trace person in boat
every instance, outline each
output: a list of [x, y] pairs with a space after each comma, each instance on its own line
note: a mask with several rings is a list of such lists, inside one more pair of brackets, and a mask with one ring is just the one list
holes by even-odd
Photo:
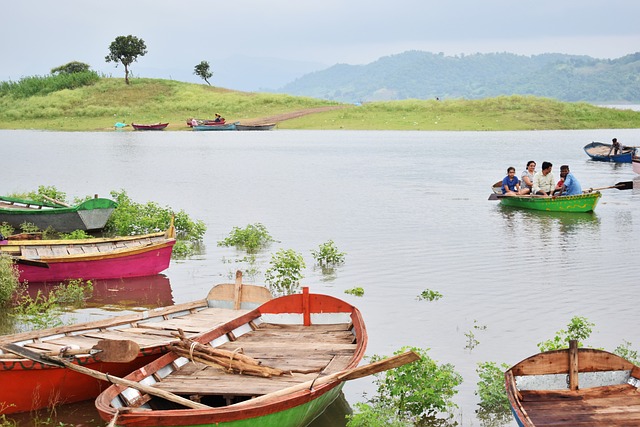
[[610, 156], [613, 151], [613, 155], [617, 155], [621, 150], [621, 146], [619, 142], [618, 143], [617, 138], [613, 138], [612, 141], [612, 147], [609, 154]]
[[571, 172], [568, 165], [562, 165], [560, 169], [560, 174], [564, 181], [563, 185], [560, 190], [558, 195], [566, 195], [564, 196], [578, 195], [583, 193], [582, 188], [579, 182]]
[[514, 167], [509, 167], [507, 170], [507, 175], [502, 181], [502, 195], [513, 196], [520, 194], [520, 181], [515, 174], [516, 172]]
[[214, 122], [221, 122], [225, 120], [222, 118], [220, 114], [216, 113], [215, 116]]
[[534, 179], [536, 163], [532, 160], [527, 162], [525, 170], [522, 173], [520, 179], [521, 188], [520, 189], [520, 194], [526, 195], [531, 193], [533, 185], [533, 179]]
[[536, 173], [534, 176], [532, 191], [532, 194], [547, 196], [552, 196], [555, 189], [556, 182], [554, 176], [552, 172], [552, 163], [545, 161], [542, 164], [542, 170]]

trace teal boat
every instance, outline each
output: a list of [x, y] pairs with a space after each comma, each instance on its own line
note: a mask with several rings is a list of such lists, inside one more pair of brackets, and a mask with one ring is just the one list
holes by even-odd
[[5, 222], [17, 229], [25, 222], [33, 224], [43, 231], [49, 227], [63, 233], [69, 233], [75, 230], [92, 231], [98, 231], [103, 229], [117, 204], [113, 200], [102, 198], [95, 198], [87, 200], [75, 206], [70, 206], [54, 199], [49, 202], [41, 202], [17, 198], [0, 196], [0, 223]]
[[571, 196], [557, 196], [553, 197], [539, 196], [512, 196], [496, 195], [503, 206], [542, 211], [557, 212], [568, 212], [575, 213], [593, 212], [602, 194], [598, 191]]
[[[347, 373], [366, 367], [357, 368], [366, 350], [367, 334], [360, 311], [349, 303], [327, 295], [311, 294], [303, 287], [303, 293], [285, 296], [268, 301], [254, 310], [224, 324], [220, 324], [190, 340], [182, 336], [167, 354], [125, 377], [129, 387], [113, 384], [96, 398], [96, 407], [101, 417], [116, 426], [219, 427], [304, 427], [320, 415], [340, 394]], [[185, 333], [191, 326], [184, 323]]]

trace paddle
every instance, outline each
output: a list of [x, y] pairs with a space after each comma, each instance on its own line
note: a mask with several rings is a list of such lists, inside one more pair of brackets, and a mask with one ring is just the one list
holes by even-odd
[[34, 361], [48, 365], [65, 368], [90, 376], [94, 378], [134, 389], [147, 394], [156, 396], [182, 405], [194, 409], [209, 409], [209, 406], [198, 403], [163, 390], [141, 384], [137, 382], [117, 377], [73, 363], [62, 358], [39, 353], [11, 343], [12, 344], [4, 344], [0, 346], [4, 350], [9, 351]]
[[24, 258], [22, 257], [18, 257], [10, 255], [10, 257], [15, 263], [37, 267], [45, 268], [49, 268], [49, 267], [48, 263], [43, 261]]
[[307, 389], [311, 390], [315, 386], [317, 386], [337, 380], [341, 382], [361, 378], [384, 371], [402, 366], [420, 359], [419, 355], [411, 350], [407, 352], [384, 359], [367, 365], [345, 370], [286, 388], [235, 404], [229, 406], [235, 407], [250, 406], [265, 401]]
[[626, 181], [624, 182], [619, 182], [612, 186], [596, 188], [588, 188], [590, 189], [583, 191], [585, 192], [589, 192], [607, 189], [615, 188], [619, 190], [628, 190], [633, 189], [633, 181]]
[[[140, 351], [139, 345], [135, 342], [130, 340], [112, 340], [102, 339], [90, 349], [75, 349], [68, 347], [63, 347], [59, 350], [55, 351], [50, 351], [38, 352], [12, 343], [0, 344], [0, 348], [4, 350], [9, 351], [18, 357], [32, 359], [33, 354], [49, 356], [53, 356], [64, 357], [90, 354], [97, 360], [103, 362], [127, 363], [136, 359]], [[11, 356], [8, 354], [3, 354], [0, 358]]]

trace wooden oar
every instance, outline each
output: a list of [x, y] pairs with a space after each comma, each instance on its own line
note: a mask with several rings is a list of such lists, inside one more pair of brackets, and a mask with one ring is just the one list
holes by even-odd
[[11, 255], [9, 255], [13, 262], [17, 263], [18, 264], [27, 265], [37, 267], [45, 268], [49, 268], [49, 264], [48, 263], [43, 261], [24, 258]]
[[182, 405], [194, 409], [209, 409], [209, 406], [195, 402], [169, 392], [141, 384], [137, 382], [117, 377], [73, 363], [62, 358], [51, 356], [36, 352], [14, 344], [3, 344], [0, 348], [20, 355], [34, 361], [45, 364], [69, 369], [92, 377], [101, 380], [127, 387], [135, 389], [143, 393], [156, 396]]
[[615, 188], [619, 190], [628, 190], [633, 189], [633, 181], [624, 181], [626, 182], [621, 182], [614, 184], [616, 185], [611, 186], [596, 188], [590, 188], [584, 192], [589, 192], [607, 189]]
[[396, 368], [420, 359], [419, 355], [411, 350], [407, 352], [397, 355], [366, 365], [338, 372], [306, 382], [294, 385], [290, 387], [260, 396], [256, 398], [237, 403], [229, 406], [234, 407], [250, 406], [262, 402], [307, 389], [337, 380], [341, 382], [365, 377], [391, 369]]
[[12, 352], [0, 355], [0, 358], [24, 358], [31, 359], [32, 352], [33, 353], [49, 356], [67, 357], [81, 355], [92, 355], [96, 360], [104, 362], [127, 363], [136, 359], [140, 352], [139, 346], [136, 342], [129, 340], [114, 340], [102, 339], [90, 349], [75, 349], [68, 347], [63, 347], [59, 350], [55, 351], [46, 351], [38, 352], [12, 343], [0, 344], [1, 349]]

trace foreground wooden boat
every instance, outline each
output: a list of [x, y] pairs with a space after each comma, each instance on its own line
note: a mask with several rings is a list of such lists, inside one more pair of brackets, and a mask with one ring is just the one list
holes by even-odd
[[[235, 284], [225, 284], [214, 286], [205, 299], [92, 322], [4, 336], [0, 336], [0, 348], [6, 343], [15, 343], [25, 348], [44, 353], [51, 351], [55, 353], [68, 346], [87, 350], [75, 357], [74, 363], [103, 372], [118, 376], [125, 375], [149, 363], [168, 350], [168, 344], [176, 338], [171, 335], [182, 329], [187, 336], [192, 337], [243, 314], [271, 298], [269, 291], [262, 286], [242, 285], [242, 275], [238, 275]], [[50, 366], [14, 355], [0, 350], [0, 404], [0, 415], [30, 411], [56, 405], [71, 403], [95, 398], [107, 383], [67, 369]], [[134, 340], [141, 348], [137, 358], [129, 363], [107, 363], [98, 361], [88, 350], [101, 339], [120, 340]]]
[[155, 275], [168, 268], [175, 243], [175, 229], [170, 226], [170, 231], [134, 236], [69, 240], [10, 240], [0, 243], [0, 253], [9, 254], [18, 266], [20, 282], [57, 282], [73, 279], [109, 279]]
[[590, 212], [594, 210], [601, 195], [599, 191], [591, 192], [573, 196], [556, 196], [552, 197], [540, 196], [513, 196], [495, 195], [502, 205], [518, 208], [554, 212]]
[[[305, 287], [303, 293], [277, 298], [238, 318], [198, 336], [195, 340], [211, 351], [243, 351], [242, 357], [261, 364], [251, 369], [268, 372], [270, 376], [250, 376], [202, 363], [200, 356], [192, 356], [200, 347], [192, 346], [190, 351], [174, 345], [173, 351], [129, 375], [126, 379], [197, 401], [200, 409], [186, 408], [170, 401], [142, 393], [130, 387], [112, 385], [97, 397], [96, 406], [102, 418], [121, 426], [215, 426], [224, 427], [255, 426], [294, 427], [305, 426], [320, 414], [340, 393], [343, 383], [334, 374], [357, 366], [364, 354], [367, 341], [366, 329], [359, 310], [346, 302], [326, 295], [310, 294]], [[316, 381], [311, 387], [309, 381]]]
[[568, 349], [540, 353], [522, 361], [505, 372], [506, 391], [515, 420], [520, 427], [571, 426], [591, 427], [602, 426], [640, 426], [640, 368], [616, 355], [602, 350], [578, 348], [575, 340]]
[[87, 200], [75, 206], [71, 206], [57, 202], [40, 202], [17, 198], [0, 196], [0, 223], [5, 222], [17, 229], [25, 222], [33, 224], [42, 230], [50, 227], [60, 232], [67, 233], [77, 230], [96, 231], [103, 229], [116, 206], [116, 202], [103, 198], [95, 198]]
[[599, 142], [593, 142], [584, 146], [584, 150], [591, 159], [597, 161], [602, 161], [624, 163], [631, 163], [633, 155], [635, 154], [635, 148], [622, 146], [622, 150], [616, 155], [613, 154], [612, 148], [612, 144], [607, 144]]
[[274, 129], [276, 125], [276, 123], [270, 123], [266, 124], [237, 124], [235, 128], [239, 131], [265, 131]]
[[233, 122], [235, 123], [214, 124], [196, 125], [191, 127], [195, 131], [215, 131], [232, 130], [236, 130], [236, 125], [237, 127], [238, 122]]
[[139, 131], [142, 130], [163, 130], [170, 124], [168, 123], [164, 123], [146, 124], [132, 123], [131, 125], [134, 129]]

